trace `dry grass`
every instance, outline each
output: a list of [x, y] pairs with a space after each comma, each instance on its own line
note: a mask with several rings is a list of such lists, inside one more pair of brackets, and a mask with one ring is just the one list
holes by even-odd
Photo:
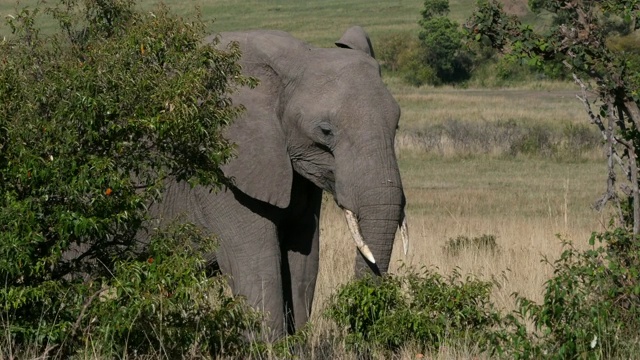
[[[549, 269], [540, 263], [542, 255], [556, 258], [561, 250], [561, 243], [556, 234], [580, 244], [586, 244], [591, 232], [602, 228], [603, 215], [591, 210], [590, 206], [605, 180], [599, 162], [555, 163], [546, 160], [496, 159], [485, 158], [444, 160], [412, 154], [402, 154], [400, 163], [408, 202], [407, 212], [410, 223], [411, 243], [410, 255], [404, 259], [397, 250], [393, 257], [392, 271], [397, 269], [401, 261], [414, 266], [435, 267], [448, 274], [455, 268], [460, 268], [463, 273], [472, 273], [484, 278], [496, 277], [502, 285], [495, 293], [497, 304], [508, 309], [512, 304], [509, 296], [514, 290], [539, 301], [543, 282], [550, 276]], [[322, 260], [317, 292], [319, 299], [316, 309], [321, 308], [322, 300], [338, 285], [352, 277], [355, 252], [342, 215], [331, 201], [325, 201], [322, 220]], [[496, 235], [501, 252], [495, 255], [468, 252], [456, 257], [449, 257], [442, 251], [446, 241], [459, 235], [478, 236], [484, 234]]]
[[401, 130], [421, 129], [426, 125], [441, 123], [447, 120], [478, 121], [486, 121], [490, 122], [512, 120], [522, 123], [527, 122], [554, 125], [568, 123], [585, 123], [587, 117], [581, 104], [575, 97], [578, 89], [572, 83], [544, 81], [503, 89], [461, 89], [449, 87], [426, 87], [417, 88], [404, 84], [398, 78], [390, 78], [385, 81], [402, 108]]
[[[254, 29], [271, 29], [287, 31], [304, 40], [320, 46], [333, 46], [334, 41], [338, 40], [344, 31], [352, 25], [365, 26], [374, 40], [380, 36], [389, 32], [404, 31], [418, 31], [418, 21], [424, 1], [352, 0], [348, 1], [336, 0], [297, 1], [293, 0], [277, 1], [269, 1], [249, 0], [245, 1], [231, 0], [189, 0], [183, 1], [167, 0], [165, 1], [175, 13], [184, 16], [191, 16], [196, 13], [196, 9], [200, 9], [204, 20], [212, 23], [209, 27], [213, 32]], [[462, 18], [470, 14], [476, 0], [454, 1], [455, 9], [454, 16]], [[15, 0], [0, 0], [0, 20], [9, 14], [15, 14]], [[42, 16], [45, 32], [54, 30], [53, 21], [50, 17]], [[150, 9], [160, 1], [154, 0], [138, 1], [146, 9]], [[39, 0], [22, 0], [21, 5], [33, 6]], [[9, 34], [8, 28], [3, 28], [0, 24], [0, 37]]]
[[[536, 301], [541, 301], [544, 282], [553, 274], [550, 267], [540, 261], [545, 256], [552, 260], [558, 257], [562, 250], [562, 239], [572, 241], [580, 248], [586, 248], [592, 231], [601, 230], [606, 216], [589, 208], [604, 185], [603, 164], [597, 161], [588, 161], [573, 163], [560, 163], [544, 159], [509, 159], [486, 157], [464, 158], [442, 158], [402, 150], [400, 154], [400, 165], [408, 203], [407, 208], [411, 240], [410, 254], [405, 258], [402, 254], [400, 240], [396, 239], [391, 268], [392, 273], [403, 263], [417, 267], [434, 268], [446, 275], [457, 269], [463, 274], [470, 274], [495, 283], [492, 299], [499, 308], [507, 311], [514, 308], [514, 291]], [[326, 300], [337, 287], [352, 278], [356, 251], [349, 236], [343, 215], [330, 198], [325, 198], [321, 223], [321, 262], [313, 314], [314, 331], [312, 340], [316, 345], [325, 340], [334, 326], [321, 316]], [[496, 235], [499, 248], [497, 253], [477, 251], [463, 251], [457, 256], [448, 255], [443, 248], [447, 240], [461, 235], [475, 237], [483, 234]], [[457, 359], [477, 357], [477, 351], [462, 344], [454, 347], [445, 347], [435, 354], [428, 354], [427, 358], [444, 359]], [[400, 354], [400, 359], [414, 359], [417, 352], [409, 347]], [[344, 344], [333, 344], [332, 351], [343, 351]]]
[[479, 153], [494, 155], [514, 155], [521, 152], [538, 151], [560, 158], [601, 159], [600, 146], [601, 136], [594, 127], [588, 125], [586, 114], [581, 104], [575, 97], [577, 88], [571, 83], [543, 81], [527, 84], [523, 86], [500, 89], [463, 89], [448, 87], [427, 87], [417, 88], [406, 85], [396, 78], [386, 78], [386, 83], [403, 109], [397, 141], [399, 148], [430, 152], [442, 156], [474, 155]]

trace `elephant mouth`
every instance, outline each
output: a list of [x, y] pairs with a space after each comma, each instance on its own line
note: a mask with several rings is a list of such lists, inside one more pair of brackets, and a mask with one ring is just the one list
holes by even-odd
[[[376, 263], [374, 256], [365, 242], [356, 215], [350, 210], [343, 208], [348, 226], [353, 239], [357, 248], [364, 258], [372, 264]], [[401, 211], [401, 220], [398, 226], [400, 231], [403, 244], [403, 250], [405, 257], [408, 253], [409, 247], [409, 241], [408, 226], [404, 210]]]

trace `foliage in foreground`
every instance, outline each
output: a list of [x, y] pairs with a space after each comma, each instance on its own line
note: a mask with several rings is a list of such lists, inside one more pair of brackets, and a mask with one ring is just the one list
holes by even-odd
[[[629, 358], [640, 350], [640, 278], [640, 247], [637, 239], [625, 230], [619, 228], [612, 231], [592, 235], [591, 245], [598, 241], [604, 245], [580, 252], [569, 243], [560, 257], [552, 263], [546, 260], [554, 269], [554, 276], [546, 283], [543, 302], [539, 304], [515, 294], [518, 305], [517, 310], [505, 317], [502, 329], [496, 333], [496, 350], [513, 358], [525, 359], [534, 358], [569, 359]], [[529, 331], [526, 325], [527, 321], [533, 323], [535, 330]]]
[[0, 294], [3, 333], [10, 334], [12, 345], [42, 348], [43, 352], [64, 357], [82, 350], [90, 343], [106, 354], [142, 354], [158, 352], [173, 356], [200, 347], [216, 353], [241, 348], [241, 334], [255, 326], [254, 314], [245, 313], [241, 304], [223, 294], [218, 280], [205, 279], [202, 259], [189, 246], [206, 240], [189, 226], [180, 226], [164, 231], [158, 230], [149, 247], [140, 248], [136, 236], [145, 225], [148, 203], [161, 198], [164, 177], [172, 177], [215, 187], [226, 182], [219, 168], [231, 156], [232, 146], [221, 136], [223, 128], [241, 111], [229, 101], [232, 88], [249, 83], [241, 76], [237, 49], [222, 51], [201, 45], [205, 25], [198, 19], [188, 21], [172, 16], [164, 6], [145, 13], [135, 10], [135, 0], [65, 1], [45, 10], [59, 22], [59, 31], [51, 36], [40, 35], [35, 19], [39, 9], [24, 9], [6, 21], [13, 34], [0, 42], [0, 277], [3, 282]]
[[425, 269], [419, 272], [411, 269], [403, 275], [390, 275], [380, 278], [365, 277], [343, 286], [334, 294], [326, 311], [326, 316], [333, 320], [340, 329], [346, 329], [345, 342], [355, 351], [362, 354], [378, 351], [396, 351], [409, 345], [415, 345], [427, 351], [434, 351], [444, 344], [459, 340], [469, 341], [482, 346], [487, 342], [490, 329], [499, 323], [501, 317], [490, 302], [491, 283], [471, 278], [463, 279], [457, 271], [447, 278], [433, 271]]
[[[34, 305], [30, 313], [14, 304], [5, 304], [2, 324], [10, 338], [4, 339], [5, 351], [29, 350], [60, 358], [76, 355], [81, 357], [98, 355], [110, 358], [128, 355], [153, 355], [165, 358], [173, 358], [185, 356], [220, 355], [230, 354], [237, 356], [248, 353], [250, 347], [245, 333], [260, 333], [261, 316], [239, 300], [229, 296], [223, 277], [209, 278], [205, 272], [201, 249], [195, 249], [190, 245], [195, 239], [204, 244], [212, 242], [191, 225], [174, 225], [162, 232], [158, 232], [151, 240], [145, 258], [115, 261], [111, 277], [70, 284], [62, 284], [51, 281], [46, 284], [48, 290], [60, 294], [56, 299], [38, 295], [38, 303], [30, 299], [38, 294], [26, 288], [22, 295]], [[8, 312], [12, 305], [15, 311]], [[36, 324], [33, 317], [40, 319]]]

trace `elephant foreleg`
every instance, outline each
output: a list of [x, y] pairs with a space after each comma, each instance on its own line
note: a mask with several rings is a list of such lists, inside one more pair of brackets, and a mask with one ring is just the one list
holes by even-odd
[[273, 340], [282, 336], [287, 332], [284, 324], [281, 267], [281, 252], [278, 240], [278, 231], [275, 220], [271, 215], [268, 205], [255, 200], [235, 191], [224, 191], [218, 194], [200, 193], [198, 202], [202, 205], [202, 209], [192, 210], [202, 216], [201, 222], [207, 225], [220, 239], [220, 245], [216, 252], [216, 260], [224, 274], [229, 275], [229, 281], [234, 294], [246, 297], [248, 303], [257, 309], [267, 314], [268, 333], [263, 334], [266, 339]]
[[283, 259], [282, 266], [283, 289], [285, 304], [285, 313], [287, 320], [287, 326], [289, 333], [293, 333], [296, 329], [301, 329], [308, 321], [312, 308], [319, 263], [319, 220], [322, 197], [322, 190], [310, 184], [306, 192], [307, 199], [302, 211], [293, 211], [291, 218], [284, 226], [284, 235], [282, 239], [282, 255]]

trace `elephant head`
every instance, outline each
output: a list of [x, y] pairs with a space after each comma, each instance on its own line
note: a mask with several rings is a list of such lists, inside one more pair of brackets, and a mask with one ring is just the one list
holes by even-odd
[[[387, 272], [396, 231], [400, 225], [402, 234], [406, 236], [406, 222], [404, 218], [405, 199], [394, 148], [394, 139], [400, 115], [400, 108], [383, 83], [368, 36], [360, 27], [348, 29], [336, 48], [315, 48], [284, 32], [274, 31], [253, 31], [222, 34], [218, 47], [237, 41], [242, 52], [241, 64], [245, 74], [259, 79], [259, 85], [254, 89], [240, 89], [233, 101], [246, 107], [246, 112], [229, 127], [227, 136], [237, 144], [237, 157], [222, 169], [226, 175], [235, 179], [235, 186], [245, 194], [281, 208], [287, 208], [291, 202], [292, 181], [295, 172], [320, 188], [332, 194], [336, 202], [344, 211], [355, 242], [360, 252], [368, 261], [359, 258], [357, 267], [361, 269], [371, 268], [376, 274]], [[210, 37], [205, 42], [216, 42], [215, 37]]]

